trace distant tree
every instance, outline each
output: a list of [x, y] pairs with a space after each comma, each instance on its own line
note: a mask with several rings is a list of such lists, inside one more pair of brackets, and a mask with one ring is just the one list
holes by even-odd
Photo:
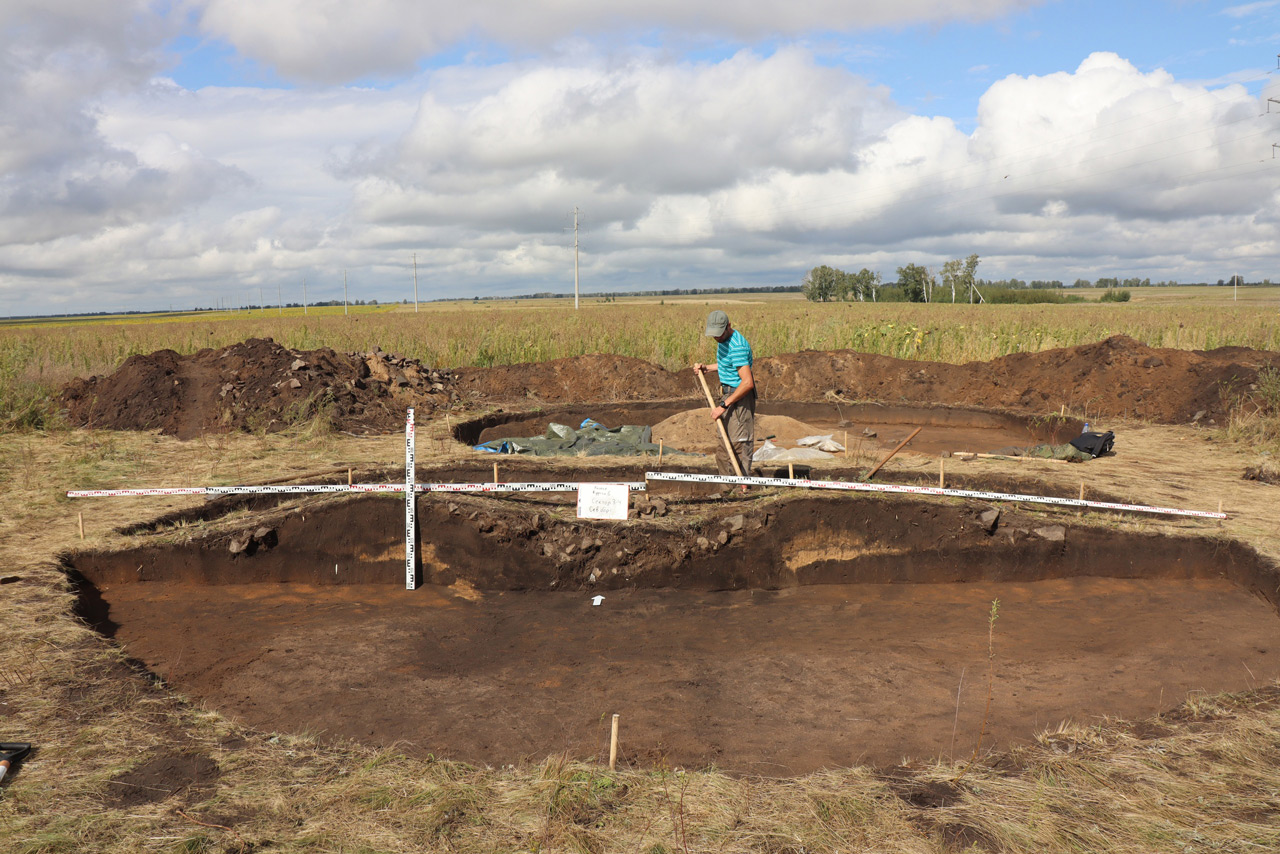
[[960, 282], [963, 272], [964, 261], [958, 259], [945, 261], [942, 266], [940, 275], [943, 287], [950, 289], [952, 303], [956, 302], [956, 294], [957, 286]]
[[1074, 283], [1074, 287], [1079, 288], [1087, 288], [1092, 287], [1092, 284], [1088, 279], [1078, 278]]
[[974, 293], [976, 289], [976, 271], [980, 261], [979, 255], [975, 253], [968, 256], [965, 260], [962, 272], [961, 270], [959, 284], [969, 293], [969, 301], [972, 302]]
[[837, 298], [838, 286], [844, 274], [840, 271], [825, 265], [812, 268], [802, 280], [801, 291], [809, 301], [822, 302], [832, 301]]
[[898, 286], [902, 289], [905, 300], [912, 302], [925, 302], [932, 277], [927, 268], [914, 264], [908, 264], [897, 269], [898, 279]]
[[869, 298], [874, 302], [876, 298], [876, 292], [881, 282], [881, 275], [864, 267], [859, 272], [851, 274], [843, 273], [841, 299], [848, 301], [865, 301]]

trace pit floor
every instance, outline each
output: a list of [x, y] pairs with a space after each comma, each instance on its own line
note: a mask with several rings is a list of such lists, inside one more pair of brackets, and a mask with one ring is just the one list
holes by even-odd
[[1105, 715], [1142, 719], [1170, 709], [1194, 691], [1244, 690], [1280, 677], [1280, 623], [1270, 605], [1227, 582], [1079, 578], [1021, 584], [825, 585], [775, 591], [695, 592], [671, 590], [612, 591], [595, 607], [590, 592], [480, 593], [432, 587], [410, 592], [390, 586], [277, 584], [197, 586], [150, 582], [119, 585], [102, 591], [125, 650], [186, 695], [264, 730], [314, 733], [495, 766], [564, 752], [582, 758], [607, 756], [610, 714], [621, 714], [621, 762], [781, 776], [861, 763], [887, 767], [912, 757], [968, 757], [977, 743], [987, 696], [988, 614], [997, 597], [990, 713], [982, 750], [1007, 748], [1065, 720], [1090, 723]]

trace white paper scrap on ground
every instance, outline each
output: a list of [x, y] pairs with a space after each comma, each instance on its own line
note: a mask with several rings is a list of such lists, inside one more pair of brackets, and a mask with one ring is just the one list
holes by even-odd
[[592, 598], [592, 602], [593, 606], [599, 606], [605, 597], [602, 595], [597, 595]]
[[608, 483], [583, 483], [578, 490], [577, 517], [584, 518], [626, 520], [628, 515], [629, 499], [629, 488], [626, 484]]

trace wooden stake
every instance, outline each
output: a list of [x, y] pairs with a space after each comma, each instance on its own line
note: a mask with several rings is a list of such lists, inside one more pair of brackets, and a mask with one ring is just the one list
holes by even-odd
[[660, 467], [662, 464], [663, 455], [664, 451], [664, 443], [661, 438], [659, 441], [659, 451], [657, 465]]
[[83, 516], [82, 512], [78, 512], [78, 523], [80, 539], [85, 539]]
[[498, 465], [496, 461], [493, 465], [493, 483], [496, 484], [499, 482]]
[[352, 469], [348, 467], [347, 471], [348, 477], [348, 486], [351, 487], [353, 482], [352, 477]]
[[1041, 457], [1021, 456], [1013, 456], [994, 454], [967, 452], [957, 451], [959, 452], [951, 452], [951, 458], [968, 461], [976, 459], [988, 459], [1021, 462], [1043, 462], [1061, 464], [1072, 464], [1070, 460], [1065, 460]]
[[788, 466], [789, 478], [794, 480], [794, 464], [789, 461]]
[[[1221, 498], [1218, 503], [1218, 512], [1221, 513], [1223, 512], [1223, 501]], [[82, 536], [83, 538], [83, 534], [82, 532]]]
[[616, 766], [618, 744], [619, 726], [620, 714], [612, 714], [609, 767], [611, 771], [615, 770]]
[[940, 456], [939, 463], [940, 461], [939, 476], [939, 488], [945, 488], [945, 457]]
[[1065, 417], [1065, 405], [1064, 403], [1061, 407], [1060, 412], [1060, 417]]
[[1080, 485], [1079, 495], [1079, 499], [1084, 501], [1085, 495], [1085, 483], [1082, 481]]
[[844, 456], [847, 460], [849, 457], [849, 443], [848, 432], [847, 429], [844, 433]]

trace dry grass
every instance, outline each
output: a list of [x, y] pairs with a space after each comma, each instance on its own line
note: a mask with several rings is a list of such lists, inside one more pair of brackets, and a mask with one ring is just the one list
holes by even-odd
[[[71, 548], [120, 548], [133, 542], [112, 529], [196, 502], [188, 498], [70, 502], [61, 494], [71, 487], [263, 480], [351, 466], [359, 472], [394, 467], [403, 453], [402, 437], [359, 439], [337, 435], [225, 436], [187, 444], [155, 435], [77, 432], [0, 435], [3, 482], [0, 504], [0, 575], [21, 578], [0, 588], [6, 628], [0, 654], [0, 729], [5, 739], [34, 741], [40, 748], [0, 796], [0, 835], [14, 852], [261, 851], [404, 852], [830, 852], [875, 851], [1156, 852], [1277, 850], [1280, 846], [1280, 787], [1273, 770], [1280, 753], [1280, 720], [1275, 693], [1192, 698], [1175, 714], [1134, 727], [1120, 721], [1064, 726], [1025, 749], [980, 761], [955, 785], [961, 765], [922, 763], [888, 776], [857, 768], [785, 780], [734, 778], [714, 771], [626, 770], [610, 774], [601, 764], [556, 758], [508, 768], [476, 768], [352, 744], [333, 745], [312, 737], [250, 732], [129, 670], [121, 652], [71, 616], [72, 598], [55, 556]], [[1095, 523], [1145, 529], [1218, 531], [1280, 555], [1280, 514], [1267, 486], [1238, 480], [1249, 451], [1193, 429], [1124, 425], [1116, 458], [1081, 466], [1042, 467], [1041, 476], [1067, 485], [1085, 474], [1090, 488], [1149, 503], [1212, 506], [1219, 493], [1234, 516], [1219, 528], [1203, 522], [1088, 517]], [[211, 787], [150, 804], [116, 807], [114, 777], [160, 755], [197, 754], [216, 760], [222, 777]], [[457, 453], [437, 442], [442, 424], [421, 425], [419, 445], [424, 468]], [[933, 461], [901, 456], [891, 466], [899, 476], [936, 471]], [[963, 463], [967, 474], [1008, 474], [1006, 462]], [[78, 541], [76, 512], [86, 513], [87, 541]]]
[[[119, 549], [138, 542], [113, 530], [201, 502], [189, 497], [71, 502], [64, 493], [71, 488], [256, 482], [350, 467], [361, 473], [395, 468], [403, 457], [403, 437], [364, 439], [302, 428], [289, 434], [220, 436], [186, 443], [150, 434], [37, 430], [0, 432], [0, 572], [4, 630], [0, 648], [0, 740], [30, 740], [40, 747], [0, 792], [0, 839], [11, 852], [649, 852], [913, 852], [976, 851], [1169, 853], [1280, 851], [1280, 713], [1273, 687], [1238, 696], [1192, 697], [1173, 714], [1138, 723], [1067, 724], [1008, 756], [985, 756], [955, 785], [963, 764], [921, 762], [888, 776], [858, 767], [785, 780], [735, 778], [710, 770], [605, 770], [600, 763], [554, 759], [506, 768], [477, 768], [311, 737], [249, 731], [131, 670], [121, 651], [78, 621], [58, 555], [75, 548]], [[88, 325], [74, 335], [52, 330], [1, 330], [0, 414], [13, 412], [16, 386], [40, 389], [71, 374], [111, 370], [128, 351], [216, 346], [264, 333], [297, 347], [364, 349], [374, 343], [443, 365], [546, 358], [605, 348], [675, 365], [691, 360], [704, 303], [647, 307], [653, 321], [630, 329], [613, 306], [596, 306], [547, 332], [543, 314], [475, 307], [347, 318], [251, 318], [231, 323], [143, 324], [127, 332]], [[852, 345], [917, 358], [986, 358], [1005, 348], [1033, 349], [1085, 341], [1121, 331], [1166, 347], [1241, 344], [1280, 350], [1271, 316], [1255, 306], [1211, 317], [1191, 306], [1141, 306], [921, 307], [821, 306], [741, 303], [733, 307], [768, 353]], [[1242, 540], [1280, 561], [1280, 506], [1273, 486], [1239, 479], [1258, 456], [1252, 438], [1187, 427], [1109, 424], [1118, 433], [1117, 456], [1076, 467], [980, 461], [948, 465], [968, 478], [1036, 477], [1055, 489], [1110, 495], [1128, 501], [1214, 510], [1221, 499], [1231, 518], [1222, 522], [1086, 515], [1077, 521], [1141, 531], [1195, 532]], [[160, 755], [209, 756], [222, 772], [214, 785], [154, 803], [119, 808], [113, 778]], [[419, 462], [425, 468], [471, 453], [444, 442], [441, 422], [418, 425]], [[899, 455], [879, 478], [936, 477], [937, 460]], [[87, 540], [79, 540], [76, 513], [84, 513]]]

